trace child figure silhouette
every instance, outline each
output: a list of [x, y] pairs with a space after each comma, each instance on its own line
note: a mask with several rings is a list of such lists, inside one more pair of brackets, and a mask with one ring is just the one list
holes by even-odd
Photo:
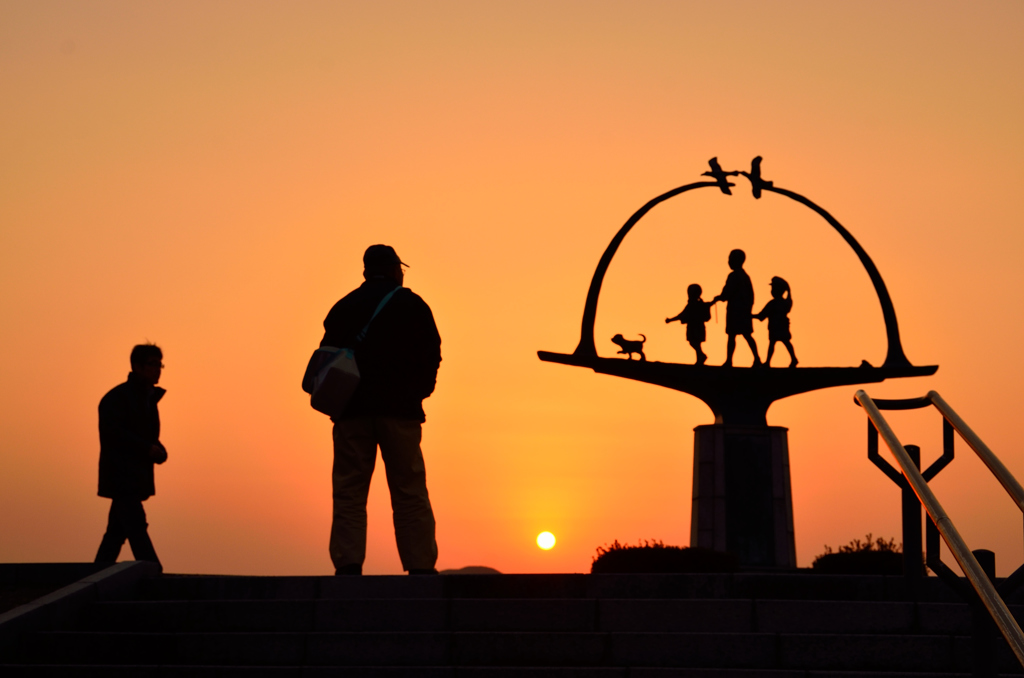
[[749, 276], [743, 268], [746, 253], [736, 248], [729, 253], [728, 264], [732, 270], [721, 293], [713, 299], [712, 303], [727, 301], [726, 312], [727, 356], [724, 366], [732, 367], [737, 335], [743, 336], [753, 355], [753, 366], [758, 367], [762, 364], [758, 352], [755, 340], [752, 335], [753, 330], [751, 313], [754, 301], [754, 292]]
[[687, 326], [686, 339], [696, 352], [697, 360], [696, 365], [702, 365], [706, 362], [707, 356], [702, 350], [701, 345], [706, 339], [706, 332], [705, 323], [711, 318], [710, 309], [712, 302], [706, 302], [701, 299], [702, 289], [698, 284], [690, 284], [687, 289], [688, 300], [686, 306], [677, 316], [665, 319], [666, 324], [676, 320]]
[[796, 367], [798, 363], [791, 341], [790, 322], [788, 316], [793, 304], [789, 283], [780, 277], [773, 277], [770, 282], [772, 298], [764, 307], [761, 312], [752, 317], [761, 320], [768, 319], [769, 345], [765, 365], [770, 366], [776, 342], [781, 342], [789, 352], [791, 360], [789, 367]]

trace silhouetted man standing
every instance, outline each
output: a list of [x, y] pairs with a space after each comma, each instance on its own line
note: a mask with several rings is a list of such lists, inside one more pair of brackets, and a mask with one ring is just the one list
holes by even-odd
[[[437, 553], [435, 522], [427, 490], [421, 443], [421, 424], [426, 420], [421, 401], [433, 392], [440, 360], [440, 338], [429, 306], [415, 293], [402, 287], [405, 265], [391, 246], [373, 244], [363, 256], [365, 282], [334, 305], [324, 322], [325, 333], [320, 346], [353, 347], [361, 379], [349, 405], [334, 421], [333, 518], [329, 552], [338, 574], [361, 574], [365, 553], [367, 521], [366, 501], [379, 445], [391, 496], [396, 541], [403, 568], [411, 574], [435, 573]], [[362, 342], [355, 339], [370, 320], [381, 301], [399, 287], [374, 318]]]
[[166, 391], [157, 387], [163, 366], [161, 348], [151, 344], [134, 346], [130, 356], [131, 371], [126, 382], [115, 387], [102, 398], [99, 407], [100, 454], [99, 469], [99, 496], [112, 499], [107, 528], [95, 559], [97, 563], [115, 563], [124, 543], [128, 539], [136, 560], [159, 562], [148, 533], [146, 517], [142, 502], [155, 494], [154, 477], [154, 464], [162, 464], [167, 458], [167, 451], [159, 441], [160, 425], [157, 404]]

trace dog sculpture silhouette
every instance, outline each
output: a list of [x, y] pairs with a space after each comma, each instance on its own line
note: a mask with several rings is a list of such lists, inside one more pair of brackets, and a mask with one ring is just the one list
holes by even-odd
[[642, 340], [625, 340], [621, 334], [617, 334], [610, 340], [622, 348], [616, 354], [627, 354], [631, 361], [633, 353], [638, 353], [641, 361], [646, 361], [646, 357], [643, 351], [643, 346], [646, 340], [645, 335], [641, 334]]

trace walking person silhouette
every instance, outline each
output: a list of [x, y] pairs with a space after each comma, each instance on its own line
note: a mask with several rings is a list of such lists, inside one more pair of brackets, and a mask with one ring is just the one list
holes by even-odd
[[706, 339], [706, 332], [705, 323], [711, 318], [710, 309], [712, 302], [706, 302], [701, 299], [702, 289], [699, 284], [690, 284], [687, 289], [688, 301], [683, 310], [676, 316], [665, 320], [666, 324], [677, 321], [687, 326], [686, 339], [696, 353], [697, 358], [696, 365], [702, 365], [706, 362], [707, 356], [702, 350], [701, 345]]
[[160, 424], [157, 406], [166, 391], [157, 387], [163, 366], [161, 349], [156, 344], [135, 345], [130, 355], [131, 371], [126, 382], [111, 389], [102, 399], [99, 406], [100, 457], [98, 495], [111, 499], [107, 528], [95, 559], [97, 563], [115, 563], [125, 541], [129, 541], [135, 559], [160, 563], [147, 530], [148, 525], [142, 502], [155, 494], [154, 464], [163, 464], [169, 455], [159, 440]]
[[768, 318], [769, 344], [765, 364], [770, 366], [776, 342], [781, 342], [789, 352], [791, 361], [789, 367], [796, 367], [798, 363], [791, 341], [790, 322], [788, 316], [793, 304], [789, 283], [778, 276], [771, 278], [771, 288], [772, 298], [754, 318], [762, 321]]
[[727, 357], [724, 366], [732, 367], [737, 335], [744, 337], [753, 355], [754, 360], [753, 367], [759, 367], [761, 363], [755, 341], [752, 336], [752, 311], [754, 300], [754, 292], [749, 276], [743, 268], [745, 254], [742, 250], [734, 249], [729, 254], [728, 263], [732, 271], [729, 275], [721, 293], [713, 299], [712, 303], [727, 301], [726, 330], [728, 336]]

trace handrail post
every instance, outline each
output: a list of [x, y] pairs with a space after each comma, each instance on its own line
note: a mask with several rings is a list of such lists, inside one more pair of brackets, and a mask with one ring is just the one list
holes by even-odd
[[[972, 614], [973, 676], [977, 678], [990, 678], [996, 675], [993, 659], [995, 648], [995, 640], [998, 630], [991, 616], [982, 603], [979, 597], [975, 593], [972, 597], [970, 606]], [[971, 551], [991, 582], [995, 583], [995, 553], [989, 550], [980, 549]]]
[[[903, 560], [904, 577], [907, 585], [908, 592], [912, 597], [916, 597], [918, 583], [923, 576], [922, 549], [922, 505], [910, 484], [904, 480], [901, 484], [902, 506]], [[918, 470], [921, 464], [920, 447], [907, 444], [904, 448]]]

